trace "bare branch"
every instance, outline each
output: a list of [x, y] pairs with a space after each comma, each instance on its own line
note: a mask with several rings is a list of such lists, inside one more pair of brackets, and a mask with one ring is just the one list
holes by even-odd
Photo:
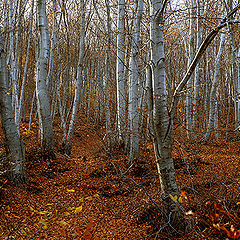
[[173, 97], [173, 99], [170, 111], [170, 116], [173, 117], [175, 117], [174, 116], [179, 99], [179, 93], [182, 91], [186, 84], [189, 80], [196, 67], [197, 63], [198, 63], [202, 56], [205, 52], [207, 48], [213, 40], [217, 35], [220, 30], [228, 24], [230, 23], [234, 23], [234, 21], [228, 21], [228, 20], [233, 14], [237, 12], [238, 9], [240, 9], [240, 4], [238, 4], [221, 22], [219, 25], [210, 32], [201, 45], [193, 60], [186, 73], [182, 80], [179, 84], [175, 90]]

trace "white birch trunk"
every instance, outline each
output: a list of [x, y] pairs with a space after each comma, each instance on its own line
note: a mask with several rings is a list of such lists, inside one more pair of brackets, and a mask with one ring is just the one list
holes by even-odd
[[36, 89], [36, 93], [38, 101], [38, 107], [41, 119], [42, 126], [41, 133], [41, 143], [42, 147], [47, 153], [49, 158], [54, 158], [53, 145], [53, 131], [51, 114], [49, 98], [46, 84], [49, 53], [49, 35], [47, 19], [46, 14], [46, 0], [37, 0], [38, 25], [40, 33], [40, 48], [38, 60], [37, 65], [37, 74]]
[[170, 193], [173, 196], [178, 196], [178, 192], [172, 156], [172, 120], [169, 115], [168, 111], [167, 100], [166, 84], [165, 69], [165, 58], [163, 36], [163, 20], [161, 15], [158, 15], [161, 10], [163, 6], [163, 1], [153, 0], [151, 8], [152, 24], [150, 33], [151, 43], [151, 50], [153, 82], [153, 110], [154, 132], [154, 145], [157, 167], [159, 175], [162, 193], [163, 193], [168, 197]]
[[47, 88], [49, 88], [49, 85], [51, 81], [52, 77], [53, 70], [54, 56], [55, 45], [56, 37], [56, 30], [57, 32], [56, 26], [57, 22], [56, 17], [56, 0], [51, 1], [53, 2], [52, 8], [53, 12], [53, 25], [51, 41], [51, 47], [49, 59], [49, 68], [46, 83]]
[[117, 76], [117, 110], [118, 126], [118, 130], [119, 138], [120, 142], [125, 142], [126, 134], [126, 95], [125, 88], [126, 90], [124, 66], [125, 60], [125, 7], [125, 0], [119, 0], [118, 7], [118, 22], [117, 27], [118, 25], [117, 46], [117, 68], [116, 72]]
[[148, 115], [148, 129], [150, 133], [150, 139], [153, 133], [153, 89], [152, 74], [152, 70], [150, 66], [148, 65], [146, 68], [146, 85], [147, 97]]
[[165, 55], [164, 51], [163, 28], [164, 24], [163, 19], [163, 12], [166, 1], [152, 0], [151, 11], [151, 15], [152, 19], [150, 32], [152, 73], [153, 79], [153, 137], [155, 156], [160, 183], [164, 208], [165, 211], [171, 226], [178, 230], [183, 230], [184, 226], [184, 223], [181, 211], [178, 206], [177, 201], [172, 201], [173, 197], [177, 199], [179, 196], [175, 173], [174, 165], [172, 155], [172, 145], [173, 125], [173, 121], [168, 111], [168, 106], [166, 86], [165, 65]]
[[111, 125], [111, 119], [110, 100], [110, 91], [109, 87], [110, 83], [110, 60], [111, 40], [111, 26], [110, 5], [109, 0], [105, 0], [107, 13], [107, 44], [106, 57], [105, 83], [105, 94], [106, 99], [105, 100], [106, 108], [105, 106], [106, 112], [106, 121], [107, 145], [109, 149], [113, 146], [113, 137]]
[[[192, 91], [193, 81], [193, 77], [191, 77], [188, 82], [187, 85], [186, 105], [186, 125], [188, 136], [191, 137], [192, 125]], [[189, 48], [188, 67], [189, 67], [193, 59], [194, 53], [194, 42], [195, 24], [195, 0], [191, 0], [190, 13], [190, 23], [189, 42]]]
[[138, 110], [139, 104], [139, 92], [138, 94], [140, 72], [139, 71], [139, 54], [140, 32], [140, 25], [142, 16], [143, 6], [143, 0], [135, 0], [135, 9], [136, 9], [134, 22], [133, 26], [132, 47], [130, 58], [130, 67], [129, 90], [129, 108], [130, 140], [130, 163], [134, 159], [138, 157], [139, 153], [139, 108]]
[[214, 130], [214, 126], [217, 126], [216, 122], [218, 118], [217, 117], [217, 97], [219, 78], [220, 62], [223, 52], [226, 35], [225, 31], [227, 30], [224, 27], [223, 32], [221, 35], [221, 39], [219, 48], [217, 56], [215, 62], [214, 76], [213, 78], [211, 90], [210, 95], [210, 100], [209, 115], [207, 131], [205, 137], [207, 140], [210, 136], [211, 132], [212, 131]]
[[26, 181], [25, 170], [25, 148], [23, 142], [22, 142], [18, 133], [14, 118], [14, 112], [11, 103], [11, 97], [9, 87], [8, 73], [6, 63], [6, 57], [3, 46], [2, 32], [0, 32], [0, 113], [2, 126], [5, 139], [6, 143], [6, 150], [9, 160], [11, 178], [19, 187], [23, 187], [22, 184]]
[[[18, 8], [17, 3], [16, 1], [14, 7], [12, 1], [10, 1], [10, 25], [9, 23], [10, 31], [10, 52], [9, 50], [10, 56], [10, 60], [11, 66], [10, 71], [11, 75], [12, 87], [12, 105], [15, 112], [15, 114], [18, 110], [18, 93], [17, 89], [18, 81], [18, 71], [19, 73], [18, 64], [18, 50], [19, 38], [18, 40], [19, 34], [17, 34], [14, 42], [14, 25], [16, 24], [13, 19], [14, 17], [13, 11], [14, 9], [16, 10], [15, 17], [17, 18], [19, 17], [17, 13], [18, 13]], [[15, 116], [16, 118], [16, 113]]]
[[[198, 63], [195, 70], [194, 83], [193, 102], [193, 127], [196, 127], [197, 115], [197, 109], [199, 100], [200, 82], [200, 72], [199, 63]], [[199, 49], [200, 46], [202, 41], [202, 29], [201, 24], [202, 26], [201, 13], [202, 12], [201, 9], [200, 0], [197, 0], [197, 30], [196, 45], [196, 49]]]
[[236, 129], [237, 127], [239, 131], [240, 129], [240, 125], [239, 121], [240, 117], [240, 46], [238, 51], [237, 58], [237, 66], [238, 74], [237, 72], [238, 76], [237, 74], [238, 86], [238, 92], [237, 96], [238, 104], [237, 106], [238, 110], [238, 115], [239, 113], [238, 117], [236, 117], [234, 118], [237, 119], [238, 122], [236, 122], [236, 119], [235, 121], [236, 123]]
[[79, 54], [77, 71], [77, 75], [74, 98], [73, 107], [70, 123], [66, 140], [63, 144], [64, 149], [65, 153], [69, 155], [71, 154], [72, 142], [72, 138], [74, 131], [77, 114], [79, 106], [79, 102], [81, 87], [82, 81], [84, 53], [85, 49], [85, 7], [84, 0], [81, 0], [81, 22], [80, 39], [80, 43]]

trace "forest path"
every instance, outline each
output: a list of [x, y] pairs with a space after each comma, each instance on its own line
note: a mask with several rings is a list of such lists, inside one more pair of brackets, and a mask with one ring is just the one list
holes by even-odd
[[126, 202], [122, 195], [125, 193], [120, 183], [109, 181], [110, 176], [106, 173], [111, 167], [105, 157], [101, 150], [103, 142], [92, 125], [90, 124], [82, 126], [79, 124], [76, 129], [73, 139], [73, 146], [71, 158], [69, 158], [57, 152], [57, 159], [51, 162], [49, 166], [41, 160], [41, 155], [38, 150], [34, 148], [34, 144], [37, 128], [32, 127], [32, 132], [25, 136], [28, 154], [27, 159], [27, 172], [28, 182], [25, 190], [18, 189], [9, 182], [4, 189], [4, 201], [1, 211], [1, 218], [0, 239], [91, 239], [139, 239], [142, 234], [140, 229], [133, 229], [134, 221], [125, 206]]

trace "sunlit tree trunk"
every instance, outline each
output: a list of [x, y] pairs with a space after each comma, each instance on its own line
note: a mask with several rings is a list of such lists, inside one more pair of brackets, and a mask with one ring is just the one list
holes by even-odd
[[36, 92], [38, 103], [38, 107], [42, 125], [41, 134], [41, 142], [42, 148], [46, 151], [50, 158], [54, 158], [53, 145], [53, 130], [49, 98], [46, 84], [47, 74], [48, 61], [49, 57], [49, 35], [47, 19], [46, 12], [46, 0], [38, 0], [37, 3], [38, 25], [40, 33], [40, 48], [38, 60], [37, 65], [37, 75], [36, 88]]
[[111, 41], [111, 18], [110, 13], [111, 15], [110, 9], [110, 5], [109, 0], [105, 0], [106, 7], [107, 13], [107, 27], [106, 31], [107, 41], [106, 58], [105, 73], [105, 95], [106, 99], [105, 97], [106, 121], [106, 130], [107, 136], [106, 134], [107, 140], [106, 138], [107, 142], [108, 148], [111, 148], [113, 145], [113, 137], [111, 123], [111, 119], [110, 100], [110, 86], [109, 88], [110, 82], [110, 61]]
[[152, 74], [152, 70], [149, 64], [146, 68], [146, 84], [147, 98], [148, 116], [148, 127], [150, 138], [153, 133], [153, 89]]
[[118, 25], [117, 46], [117, 68], [116, 72], [117, 76], [117, 110], [118, 124], [118, 128], [119, 140], [125, 142], [126, 132], [126, 95], [125, 88], [126, 90], [124, 66], [125, 62], [125, 31], [124, 33], [125, 27], [125, 0], [119, 0], [118, 7]]
[[[193, 59], [194, 53], [194, 47], [195, 19], [195, 0], [191, 0], [190, 13], [190, 23], [189, 42], [189, 46], [188, 61], [188, 65], [189, 67]], [[187, 84], [186, 106], [186, 125], [188, 133], [188, 136], [191, 137], [192, 125], [192, 95], [193, 77], [191, 77]]]
[[[200, 84], [200, 68], [198, 63], [195, 70], [194, 82], [193, 101], [193, 127], [196, 127], [196, 123], [198, 116], [197, 108], [199, 104], [199, 100]], [[199, 49], [200, 46], [202, 41], [202, 26], [201, 11], [202, 13], [201, 8], [200, 0], [197, 0], [197, 22], [196, 45], [196, 49]]]
[[[20, 33], [20, 25], [22, 18], [21, 13], [22, 1], [21, 0], [19, 1], [12, 2], [11, 0], [9, 4], [10, 10], [10, 17], [9, 21], [10, 35], [9, 33], [10, 41], [9, 47], [10, 49], [9, 53], [10, 55], [10, 69], [12, 92], [12, 105], [15, 112], [15, 120], [17, 124], [17, 122], [18, 102], [18, 91], [19, 71], [19, 53]], [[18, 30], [15, 37], [15, 33], [16, 31], [14, 29], [17, 24], [18, 22]], [[15, 9], [15, 13], [14, 15], [14, 11]]]
[[[201, 45], [181, 81], [177, 86], [174, 92], [169, 112], [168, 109], [166, 85], [165, 70], [165, 59], [163, 39], [163, 28], [164, 24], [163, 19], [163, 13], [167, 0], [162, 1], [156, 0], [152, 0], [151, 9], [151, 19], [152, 19], [150, 32], [152, 73], [153, 77], [153, 120], [154, 124], [153, 135], [154, 147], [157, 166], [161, 188], [163, 195], [164, 205], [168, 213], [172, 211], [170, 222], [179, 229], [183, 219], [178, 207], [177, 200], [179, 195], [172, 156], [173, 119], [178, 105], [180, 93], [186, 85], [194, 71], [197, 64], [209, 45], [214, 39], [218, 33], [226, 24], [227, 19], [235, 13], [238, 9], [239, 5], [235, 8], [222, 20], [220, 24], [209, 33]], [[173, 207], [175, 210], [172, 212]]]
[[15, 117], [18, 130], [19, 132], [20, 130], [20, 126], [22, 113], [22, 109], [24, 100], [25, 88], [27, 77], [27, 72], [29, 63], [30, 51], [32, 36], [32, 28], [33, 14], [34, 4], [34, 0], [32, 2], [32, 4], [30, 22], [29, 37], [28, 42], [26, 55], [24, 67], [22, 83], [21, 88], [20, 95], [18, 112], [14, 113], [17, 115]]
[[154, 135], [154, 147], [157, 166], [158, 171], [160, 180], [162, 194], [163, 192], [168, 198], [170, 193], [173, 196], [178, 196], [178, 191], [175, 174], [174, 166], [172, 156], [172, 138], [173, 124], [168, 112], [167, 99], [166, 85], [165, 68], [165, 55], [164, 51], [163, 30], [163, 17], [162, 13], [163, 7], [163, 1], [153, 0], [151, 8], [152, 24], [150, 32], [151, 44], [151, 57], [153, 80], [153, 113]]
[[82, 82], [83, 66], [84, 55], [85, 47], [85, 5], [84, 0], [81, 0], [81, 22], [80, 39], [80, 43], [79, 54], [77, 71], [77, 75], [74, 98], [73, 107], [70, 123], [66, 140], [67, 141], [63, 142], [64, 148], [65, 153], [69, 155], [71, 154], [72, 142], [72, 137], [73, 135], [76, 122], [77, 112], [78, 114], [79, 102], [80, 94]]
[[52, 35], [51, 38], [51, 47], [49, 59], [49, 66], [47, 78], [46, 82], [47, 88], [48, 88], [52, 78], [53, 72], [54, 57], [56, 36], [57, 27], [56, 13], [56, 0], [53, 0], [52, 3], [53, 19]]
[[130, 162], [135, 158], [137, 158], [139, 154], [139, 98], [139, 81], [140, 76], [139, 65], [139, 55], [140, 33], [140, 25], [142, 16], [143, 6], [143, 0], [135, 0], [135, 17], [133, 26], [132, 43], [132, 48], [130, 58], [130, 66], [129, 89], [129, 119], [130, 129], [129, 127], [130, 133]]
[[9, 85], [8, 73], [6, 63], [6, 57], [3, 46], [2, 32], [0, 32], [0, 109], [1, 123], [6, 143], [6, 150], [9, 160], [10, 172], [12, 180], [21, 188], [26, 179], [25, 172], [25, 149], [24, 145], [19, 136], [15, 122], [14, 115], [14, 111], [11, 104], [11, 95]]
[[[224, 27], [223, 32], [221, 35], [221, 40], [217, 56], [215, 62], [214, 71], [214, 75], [213, 79], [212, 84], [210, 95], [210, 99], [209, 116], [207, 131], [206, 136], [204, 137], [209, 138], [211, 131], [213, 131], [215, 126], [218, 126], [217, 122], [218, 120], [217, 115], [218, 117], [217, 108], [217, 96], [218, 90], [219, 76], [220, 66], [220, 62], [223, 52], [226, 35], [225, 31], [227, 30]], [[217, 131], [218, 131], [218, 129], [214, 129]]]

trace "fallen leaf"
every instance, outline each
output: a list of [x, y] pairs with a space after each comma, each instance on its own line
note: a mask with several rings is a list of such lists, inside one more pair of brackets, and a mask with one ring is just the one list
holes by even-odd
[[43, 215], [50, 213], [47, 211], [42, 211], [40, 212], [37, 213]]
[[63, 215], [65, 216], [67, 216], [72, 215], [68, 212], [64, 212]]
[[75, 192], [75, 190], [73, 189], [67, 189], [67, 192]]
[[67, 236], [67, 234], [65, 230], [63, 229], [61, 229], [59, 230], [61, 235], [65, 237]]
[[68, 225], [68, 223], [63, 220], [56, 222], [60, 224], [63, 225]]
[[175, 196], [171, 196], [173, 195], [169, 194], [170, 198], [175, 202], [177, 202], [177, 197], [178, 199], [177, 195]]
[[29, 207], [31, 211], [35, 211], [30, 205]]
[[215, 209], [220, 211], [224, 211], [223, 207], [219, 204], [218, 203], [214, 203], [214, 207]]
[[183, 192], [182, 190], [181, 194], [186, 200], [187, 198], [187, 196], [184, 190]]
[[45, 225], [47, 225], [47, 223], [45, 219], [40, 219], [39, 223]]
[[66, 209], [70, 211], [76, 209], [73, 207], [69, 207]]
[[187, 215], [193, 215], [194, 214], [191, 209], [190, 211], [189, 209], [189, 211], [184, 214]]
[[84, 199], [91, 201], [93, 199], [90, 195], [89, 197], [87, 197]]
[[78, 213], [82, 211], [82, 206], [79, 206], [81, 207], [77, 207], [75, 210], [75, 213]]

